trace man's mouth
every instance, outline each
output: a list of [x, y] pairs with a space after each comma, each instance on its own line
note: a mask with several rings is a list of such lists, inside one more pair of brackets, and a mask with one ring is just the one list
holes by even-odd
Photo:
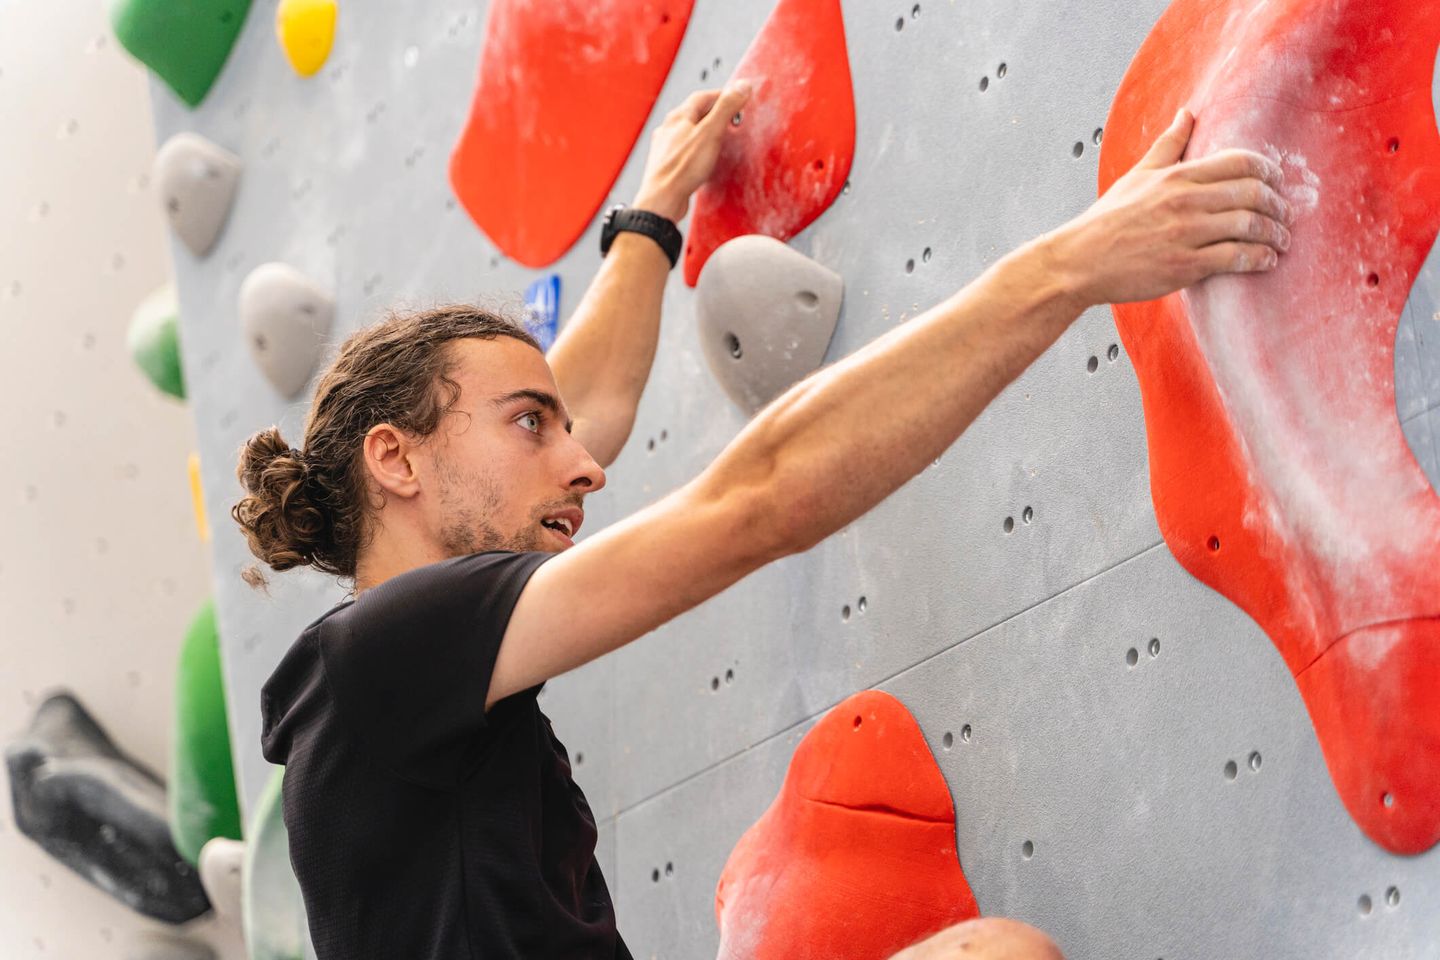
[[583, 511], [573, 508], [558, 512], [542, 519], [540, 524], [553, 533], [567, 546], [573, 546], [573, 537], [578, 531], [583, 521]]

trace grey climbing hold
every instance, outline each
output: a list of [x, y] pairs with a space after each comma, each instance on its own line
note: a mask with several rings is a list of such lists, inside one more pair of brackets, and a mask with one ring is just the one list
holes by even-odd
[[27, 732], [5, 749], [16, 827], [61, 862], [145, 916], [180, 924], [206, 912], [210, 906], [196, 873], [171, 844], [164, 781], [120, 751], [74, 697], [62, 691], [47, 698], [39, 707]]
[[213, 948], [204, 942], [191, 938], [152, 932], [147, 932], [137, 936], [127, 946], [122, 956], [124, 960], [216, 960], [216, 954]]
[[217, 915], [239, 923], [242, 911], [243, 867], [246, 846], [244, 842], [223, 837], [215, 837], [204, 844], [200, 851], [199, 868], [202, 885]]
[[335, 304], [329, 292], [290, 266], [273, 262], [259, 265], [244, 279], [239, 292], [239, 313], [242, 326], [252, 357], [270, 382], [285, 397], [295, 400], [307, 383], [320, 357], [333, 320]]
[[702, 348], [712, 372], [733, 401], [751, 415], [821, 365], [837, 324], [844, 286], [839, 275], [775, 239], [760, 235], [746, 235], [726, 242], [711, 255], [696, 285], [696, 309]]
[[155, 155], [152, 176], [165, 213], [177, 235], [197, 257], [204, 257], [213, 246], [227, 219], [232, 205], [242, 164], [238, 157], [198, 134], [182, 132], [171, 136]]

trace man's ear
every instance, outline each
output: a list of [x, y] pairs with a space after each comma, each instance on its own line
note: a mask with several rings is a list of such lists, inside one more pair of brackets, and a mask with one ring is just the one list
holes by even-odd
[[420, 446], [405, 432], [385, 422], [371, 428], [363, 439], [362, 453], [367, 473], [373, 482], [379, 486], [382, 495], [391, 494], [402, 497], [412, 497], [420, 491], [420, 480], [415, 456]]

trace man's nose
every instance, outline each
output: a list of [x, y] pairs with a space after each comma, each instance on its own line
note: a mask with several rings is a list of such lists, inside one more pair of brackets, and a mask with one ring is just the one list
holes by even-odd
[[575, 448], [578, 461], [573, 468], [574, 472], [568, 486], [581, 488], [587, 493], [597, 492], [606, 485], [606, 476], [604, 470], [594, 459], [580, 442], [571, 438], [571, 442]]

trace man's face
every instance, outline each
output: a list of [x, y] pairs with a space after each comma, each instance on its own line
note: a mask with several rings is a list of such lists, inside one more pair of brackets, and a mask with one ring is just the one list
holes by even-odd
[[578, 530], [583, 515], [582, 496], [600, 490], [606, 481], [603, 470], [569, 431], [569, 416], [544, 356], [528, 344], [505, 336], [491, 340], [463, 339], [450, 343], [458, 362], [452, 376], [461, 387], [461, 394], [428, 445], [438, 495], [427, 502], [427, 521], [449, 557], [491, 550], [559, 552], [573, 545], [570, 535]]

